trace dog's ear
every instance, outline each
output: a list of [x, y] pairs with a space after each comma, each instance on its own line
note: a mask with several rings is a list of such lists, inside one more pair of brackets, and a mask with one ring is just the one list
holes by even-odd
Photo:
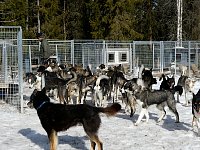
[[46, 94], [46, 88], [45, 87], [40, 91], [45, 94]]

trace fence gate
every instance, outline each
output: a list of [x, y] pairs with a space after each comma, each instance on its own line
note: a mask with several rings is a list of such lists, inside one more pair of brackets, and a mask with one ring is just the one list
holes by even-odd
[[21, 27], [17, 26], [0, 26], [0, 52], [1, 50], [0, 57], [0, 70], [1, 68], [0, 75], [0, 100], [4, 101], [17, 107], [20, 111], [21, 112], [23, 112], [23, 77], [22, 48], [22, 31]]

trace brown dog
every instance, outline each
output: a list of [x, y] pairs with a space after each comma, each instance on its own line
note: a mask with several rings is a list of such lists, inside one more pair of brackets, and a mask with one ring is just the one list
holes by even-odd
[[66, 130], [69, 128], [78, 124], [82, 124], [84, 129], [86, 133], [90, 139], [91, 145], [91, 150], [95, 150], [95, 147], [97, 143], [98, 150], [102, 150], [103, 149], [103, 145], [101, 141], [100, 141], [97, 133], [100, 126], [101, 120], [99, 113], [104, 113], [108, 116], [112, 116], [116, 114], [121, 109], [121, 105], [117, 103], [112, 104], [112, 106], [104, 108], [100, 107], [94, 107], [86, 104], [72, 105], [67, 105], [51, 103], [49, 98], [46, 94], [46, 91], [44, 87], [41, 91], [34, 90], [30, 98], [30, 103], [29, 101], [28, 105], [30, 108], [34, 107], [37, 111], [37, 113], [43, 127], [47, 133], [49, 139], [50, 145], [50, 150], [56, 150], [58, 138], [57, 136], [57, 132]]

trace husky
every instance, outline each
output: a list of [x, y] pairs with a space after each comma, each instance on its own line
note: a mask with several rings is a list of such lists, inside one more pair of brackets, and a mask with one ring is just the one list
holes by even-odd
[[98, 77], [95, 84], [94, 89], [94, 98], [95, 106], [102, 106], [104, 105], [106, 100], [108, 99], [108, 95], [110, 94], [111, 87], [111, 83], [109, 82], [111, 82], [109, 77], [105, 75], [102, 75]]
[[32, 88], [30, 89], [34, 88], [38, 90], [42, 90], [41, 89], [42, 84], [41, 86], [42, 78], [40, 74], [28, 73], [26, 73], [26, 78], [25, 82], [26, 80], [29, 85], [29, 88]]
[[90, 140], [91, 149], [94, 150], [97, 145], [98, 149], [99, 150], [103, 150], [103, 144], [100, 140], [98, 136], [98, 131], [100, 127], [101, 122], [100, 113], [104, 113], [108, 116], [113, 116], [117, 114], [121, 109], [121, 105], [117, 103], [113, 104], [110, 106], [104, 108], [102, 107], [95, 107], [85, 104], [70, 105], [66, 105], [55, 103], [50, 102], [50, 98], [46, 95], [46, 89], [44, 88], [40, 91], [34, 90], [30, 97], [30, 100], [27, 105], [31, 108], [35, 108], [36, 110], [42, 126], [46, 132], [49, 138], [50, 150], [55, 150], [57, 149], [58, 139], [58, 132], [63, 131], [65, 131], [71, 127], [75, 126], [81, 123], [83, 127]]
[[175, 122], [178, 123], [179, 121], [179, 115], [176, 108], [176, 102], [173, 93], [169, 91], [153, 90], [153, 91], [149, 89], [142, 89], [141, 86], [140, 86], [136, 84], [132, 84], [132, 87], [133, 93], [136, 98], [137, 103], [142, 107], [140, 108], [142, 108], [139, 116], [135, 124], [136, 126], [139, 125], [139, 124], [144, 116], [145, 114], [146, 118], [146, 122], [148, 122], [149, 118], [148, 107], [152, 105], [156, 104], [158, 109], [161, 111], [161, 115], [157, 121], [158, 122], [160, 122], [165, 116], [166, 115], [165, 106], [168, 106], [171, 111], [175, 114], [176, 120]]
[[[192, 78], [187, 77], [189, 76], [181, 75], [179, 79], [178, 80], [177, 86], [178, 84], [178, 86], [182, 86], [184, 90], [185, 98], [185, 102], [184, 106], [189, 106], [190, 101], [188, 100], [187, 95], [188, 93], [192, 93], [193, 91], [193, 90], [196, 80]], [[177, 95], [177, 100], [179, 103], [179, 95]]]
[[[171, 77], [166, 76], [166, 78], [164, 74], [162, 74], [162, 77], [158, 80], [162, 80], [161, 84], [160, 85], [160, 90], [168, 90], [172, 92], [174, 95], [177, 91], [178, 93], [176, 94], [179, 94], [181, 96], [183, 92], [183, 87], [179, 85], [176, 85], [175, 87], [175, 79], [174, 75]], [[179, 102], [178, 100], [177, 102]]]
[[192, 126], [194, 129], [194, 126], [196, 126], [198, 130], [198, 134], [200, 134], [200, 89], [195, 96], [194, 92], [193, 94], [192, 105], [192, 116], [193, 114]]
[[[129, 80], [124, 79], [125, 82], [120, 90], [121, 93], [126, 106], [125, 107], [125, 113], [128, 107], [129, 109], [130, 107], [130, 117], [132, 117], [136, 110], [136, 99], [133, 95], [133, 91], [132, 86], [137, 85], [141, 87], [143, 89], [152, 89], [152, 85], [157, 83], [156, 78], [153, 77], [152, 73], [152, 69], [146, 69], [145, 70], [144, 65], [142, 65], [138, 73], [138, 78], [133, 78]], [[121, 79], [123, 79], [122, 77]]]

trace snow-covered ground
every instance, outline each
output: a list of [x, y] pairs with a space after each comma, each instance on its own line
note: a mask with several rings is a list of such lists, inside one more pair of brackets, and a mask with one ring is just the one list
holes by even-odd
[[[141, 108], [137, 107], [137, 111], [131, 119], [128, 114], [123, 113], [124, 108], [124, 104], [122, 104], [122, 111], [114, 117], [107, 117], [101, 113], [102, 123], [99, 132], [99, 136], [103, 144], [104, 150], [165, 150], [171, 149], [176, 150], [200, 150], [200, 138], [192, 128], [191, 125], [192, 120], [191, 107], [186, 107], [182, 105], [184, 102], [184, 95], [180, 97], [181, 103], [177, 103], [177, 108], [180, 118], [180, 123], [175, 123], [175, 117], [167, 108], [167, 114], [164, 120], [160, 123], [156, 123], [158, 116], [158, 111], [154, 105], [149, 108], [150, 115], [150, 119], [148, 123], [142, 121], [139, 126], [134, 126]], [[39, 119], [34, 109], [25, 108], [23, 115], [14, 107], [7, 104], [0, 100], [0, 150], [49, 150], [48, 138], [40, 123]], [[84, 132], [83, 128], [79, 125], [71, 128], [65, 132], [61, 132], [58, 134], [59, 140], [58, 150], [88, 150], [90, 147], [90, 143], [88, 138]], [[24, 92], [25, 100], [27, 100], [32, 91], [26, 86], [24, 86]], [[200, 87], [200, 82], [196, 81], [194, 92], [196, 93]], [[158, 84], [153, 86], [155, 89], [159, 87], [159, 81]]]

